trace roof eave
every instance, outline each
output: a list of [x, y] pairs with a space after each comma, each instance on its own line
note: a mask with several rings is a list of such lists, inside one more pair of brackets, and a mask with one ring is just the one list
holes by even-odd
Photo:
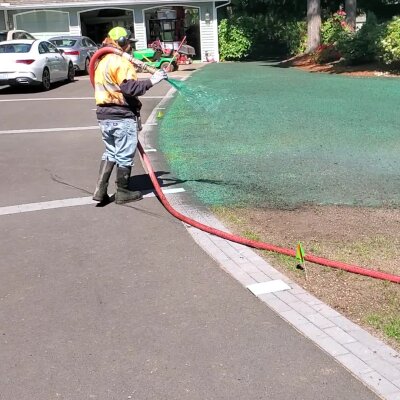
[[0, 10], [4, 9], [8, 10], [23, 9], [33, 9], [58, 8], [65, 8], [103, 6], [107, 8], [112, 8], [112, 6], [131, 5], [129, 6], [138, 5], [153, 4], [157, 3], [161, 5], [166, 4], [196, 3], [203, 2], [200, 0], [184, 0], [183, 2], [178, 0], [139, 0], [132, 2], [132, 0], [123, 0], [113, 1], [105, 3], [104, 1], [92, 1], [88, 1], [70, 2], [54, 3], [56, 2], [48, 3], [43, 3], [37, 4], [33, 3], [25, 4], [20, 4], [0, 3]]

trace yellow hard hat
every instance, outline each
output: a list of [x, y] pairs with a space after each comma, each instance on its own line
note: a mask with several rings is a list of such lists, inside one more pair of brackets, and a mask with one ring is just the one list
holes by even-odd
[[116, 26], [118, 27], [116, 27], [112, 28], [108, 33], [108, 37], [114, 40], [114, 41], [118, 41], [121, 38], [125, 38], [127, 39], [130, 35], [130, 34], [125, 28]]

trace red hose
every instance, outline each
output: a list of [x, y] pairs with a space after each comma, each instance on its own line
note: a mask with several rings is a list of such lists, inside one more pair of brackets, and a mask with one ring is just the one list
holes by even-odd
[[89, 72], [90, 80], [93, 87], [94, 85], [94, 75], [98, 59], [108, 54], [116, 54], [121, 56], [125, 58], [137, 67], [144, 71], [148, 72], [153, 74], [157, 69], [154, 67], [150, 66], [143, 62], [134, 58], [129, 54], [119, 49], [111, 47], [103, 47], [95, 52], [90, 61], [89, 68]]
[[[158, 197], [168, 212], [178, 219], [201, 230], [220, 237], [230, 241], [249, 246], [250, 247], [275, 252], [296, 258], [296, 251], [291, 249], [279, 247], [268, 243], [251, 240], [216, 229], [208, 226], [190, 218], [178, 212], [171, 206], [159, 185], [157, 178], [153, 170], [151, 163], [140, 142], [138, 140], [138, 148]], [[305, 260], [313, 263], [329, 267], [344, 270], [353, 273], [378, 279], [389, 281], [396, 283], [400, 283], [400, 276], [378, 271], [372, 270], [359, 266], [331, 260], [309, 254], [304, 256]], [[90, 79], [93, 86], [93, 80], [95, 65], [98, 58], [106, 54], [113, 53], [121, 55], [122, 52], [116, 49], [106, 47], [99, 50], [92, 57], [89, 68], [90, 72]]]
[[93, 87], [94, 85], [94, 77], [95, 71], [97, 64], [97, 62], [99, 59], [107, 54], [111, 54], [112, 53], [122, 55], [122, 51], [109, 47], [103, 47], [105, 48], [101, 48], [94, 53], [90, 60], [89, 68], [89, 72], [90, 80]]

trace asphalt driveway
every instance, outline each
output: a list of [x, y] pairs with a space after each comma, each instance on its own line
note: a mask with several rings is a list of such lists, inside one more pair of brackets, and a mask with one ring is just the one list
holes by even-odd
[[[229, 275], [195, 243], [183, 225], [168, 214], [155, 197], [147, 197], [139, 202], [124, 206], [95, 207], [88, 199], [78, 206], [71, 200], [89, 198], [95, 183], [102, 146], [96, 124], [91, 86], [86, 78], [72, 84], [59, 86], [47, 93], [28, 93], [0, 90], [0, 220], [1, 249], [0, 266], [0, 398], [5, 400], [90, 399], [202, 399], [361, 399], [366, 400], [379, 398], [331, 357], [293, 328]], [[168, 90], [168, 83], [162, 83], [143, 97], [144, 121]], [[135, 166], [136, 182], [144, 189], [151, 189], [139, 161]], [[32, 203], [44, 207], [32, 212]], [[159, 175], [169, 177], [167, 172], [158, 171]], [[45, 208], [49, 201], [55, 207]]]

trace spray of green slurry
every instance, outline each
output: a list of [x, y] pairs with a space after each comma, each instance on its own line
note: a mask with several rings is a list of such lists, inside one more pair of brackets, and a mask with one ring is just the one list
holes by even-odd
[[400, 99], [400, 80], [380, 78], [356, 78], [309, 73], [291, 69], [283, 69], [259, 63], [212, 64], [193, 75], [190, 80], [177, 83], [180, 94], [174, 101], [161, 123], [160, 148], [166, 155], [175, 176], [186, 181], [189, 188], [205, 203], [211, 205], [237, 205], [244, 204], [269, 207], [294, 207], [304, 204], [339, 204], [373, 206], [400, 206], [400, 120], [397, 107]]
[[205, 86], [199, 85], [193, 87], [187, 84], [187, 82], [169, 78], [168, 81], [174, 88], [178, 90], [179, 96], [182, 101], [188, 105], [188, 108], [195, 106], [198, 112], [202, 112], [204, 111], [211, 112], [217, 105], [220, 101], [220, 97], [211, 94]]

